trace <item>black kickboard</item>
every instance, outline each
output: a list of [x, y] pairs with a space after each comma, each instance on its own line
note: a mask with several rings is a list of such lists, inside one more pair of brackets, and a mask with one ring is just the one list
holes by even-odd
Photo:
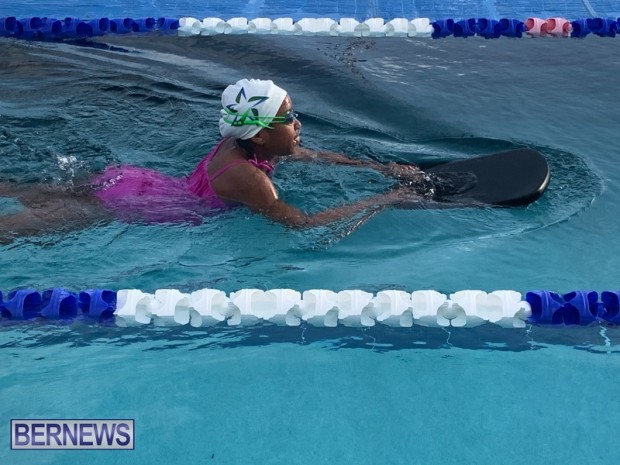
[[461, 192], [457, 191], [453, 193], [448, 192], [440, 196], [437, 201], [462, 204], [482, 204], [504, 206], [520, 206], [530, 204], [539, 198], [545, 192], [550, 180], [550, 172], [546, 159], [539, 153], [530, 149], [517, 149], [473, 158], [453, 161], [432, 166], [424, 171], [441, 179], [445, 174], [452, 179], [457, 179], [462, 176], [470, 181]]

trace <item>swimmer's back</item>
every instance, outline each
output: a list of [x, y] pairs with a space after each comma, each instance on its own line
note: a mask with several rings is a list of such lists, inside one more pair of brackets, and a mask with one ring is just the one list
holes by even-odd
[[224, 202], [213, 189], [212, 182], [233, 167], [242, 164], [249, 164], [256, 166], [251, 160], [239, 159], [230, 160], [226, 157], [219, 157], [211, 168], [210, 164], [224, 143], [231, 143], [229, 139], [222, 139], [203, 159], [188, 177], [175, 177], [163, 174], [155, 170], [129, 165], [109, 167], [101, 174], [92, 179], [90, 184], [94, 189], [94, 195], [120, 220], [129, 222], [142, 221], [150, 223], [179, 222], [187, 221], [196, 222], [201, 217], [215, 210], [229, 208], [231, 204]]

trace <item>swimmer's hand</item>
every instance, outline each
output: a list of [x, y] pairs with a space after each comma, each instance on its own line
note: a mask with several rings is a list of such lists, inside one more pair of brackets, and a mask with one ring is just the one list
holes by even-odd
[[411, 185], [418, 184], [426, 175], [419, 167], [409, 164], [402, 164], [394, 162], [382, 163], [372, 160], [365, 160], [357, 158], [350, 158], [343, 154], [321, 150], [320, 151], [308, 149], [304, 147], [297, 146], [293, 154], [287, 157], [289, 160], [308, 161], [320, 161], [333, 164], [372, 169], [382, 174], [387, 177], [397, 180], [403, 185]]
[[413, 189], [407, 186], [402, 186], [393, 190], [387, 194], [387, 204], [393, 208], [402, 209], [420, 209], [424, 208], [427, 200], [423, 195], [421, 195]]
[[426, 174], [418, 167], [414, 165], [408, 165], [391, 162], [382, 166], [381, 171], [384, 175], [398, 180], [401, 185], [408, 186], [418, 185], [425, 180]]
[[484, 204], [475, 201], [471, 199], [461, 198], [450, 198], [444, 199], [436, 197], [432, 195], [422, 194], [418, 192], [415, 188], [405, 186], [401, 186], [386, 194], [389, 199], [388, 204], [391, 208], [406, 210], [437, 209], [445, 209], [461, 207], [465, 207], [484, 206]]

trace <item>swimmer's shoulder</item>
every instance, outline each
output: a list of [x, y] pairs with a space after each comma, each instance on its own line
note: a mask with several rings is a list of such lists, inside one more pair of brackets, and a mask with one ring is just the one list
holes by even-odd
[[205, 167], [210, 178], [221, 169], [231, 164], [241, 164], [240, 162], [245, 160], [244, 154], [235, 144], [233, 139], [229, 138], [221, 142]]
[[256, 201], [260, 205], [278, 198], [277, 192], [268, 176], [260, 169], [248, 162], [245, 152], [236, 146], [233, 140], [232, 144], [222, 144], [219, 151], [215, 154], [211, 164], [206, 167], [209, 178], [216, 176], [211, 182], [212, 189], [222, 199], [253, 206]]

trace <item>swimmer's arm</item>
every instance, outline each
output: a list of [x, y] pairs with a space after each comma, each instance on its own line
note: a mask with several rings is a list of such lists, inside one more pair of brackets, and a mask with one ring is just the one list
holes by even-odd
[[392, 162], [384, 164], [371, 160], [353, 159], [346, 156], [346, 155], [329, 151], [317, 151], [297, 146], [294, 153], [287, 158], [288, 160], [312, 162], [319, 161], [334, 164], [351, 166], [363, 168], [370, 168], [386, 176], [401, 180], [415, 177], [420, 175], [421, 171], [417, 166], [413, 165], [401, 164]]
[[261, 214], [272, 220], [297, 229], [326, 225], [340, 220], [351, 219], [361, 214], [360, 220], [358, 226], [372, 216], [389, 206], [398, 203], [403, 200], [398, 192], [391, 191], [385, 194], [380, 194], [357, 202], [328, 209], [315, 214], [307, 214], [279, 199], [273, 199], [269, 202], [262, 204], [253, 203], [247, 205], [251, 210]]
[[254, 212], [259, 213], [272, 220], [299, 229], [324, 225], [340, 220], [352, 218], [362, 213], [360, 224], [374, 214], [389, 206], [404, 202], [407, 198], [408, 190], [400, 188], [349, 204], [325, 210], [315, 214], [308, 214], [280, 200], [276, 191], [269, 178], [259, 170], [248, 165], [242, 165], [237, 169], [228, 171], [226, 182], [213, 186], [219, 197], [229, 201], [243, 204]]
[[295, 152], [286, 158], [287, 160], [313, 162], [320, 161], [335, 164], [363, 167], [379, 167], [384, 166], [379, 163], [367, 160], [352, 159], [343, 154], [329, 151], [318, 150], [314, 150], [299, 146], [295, 146]]

